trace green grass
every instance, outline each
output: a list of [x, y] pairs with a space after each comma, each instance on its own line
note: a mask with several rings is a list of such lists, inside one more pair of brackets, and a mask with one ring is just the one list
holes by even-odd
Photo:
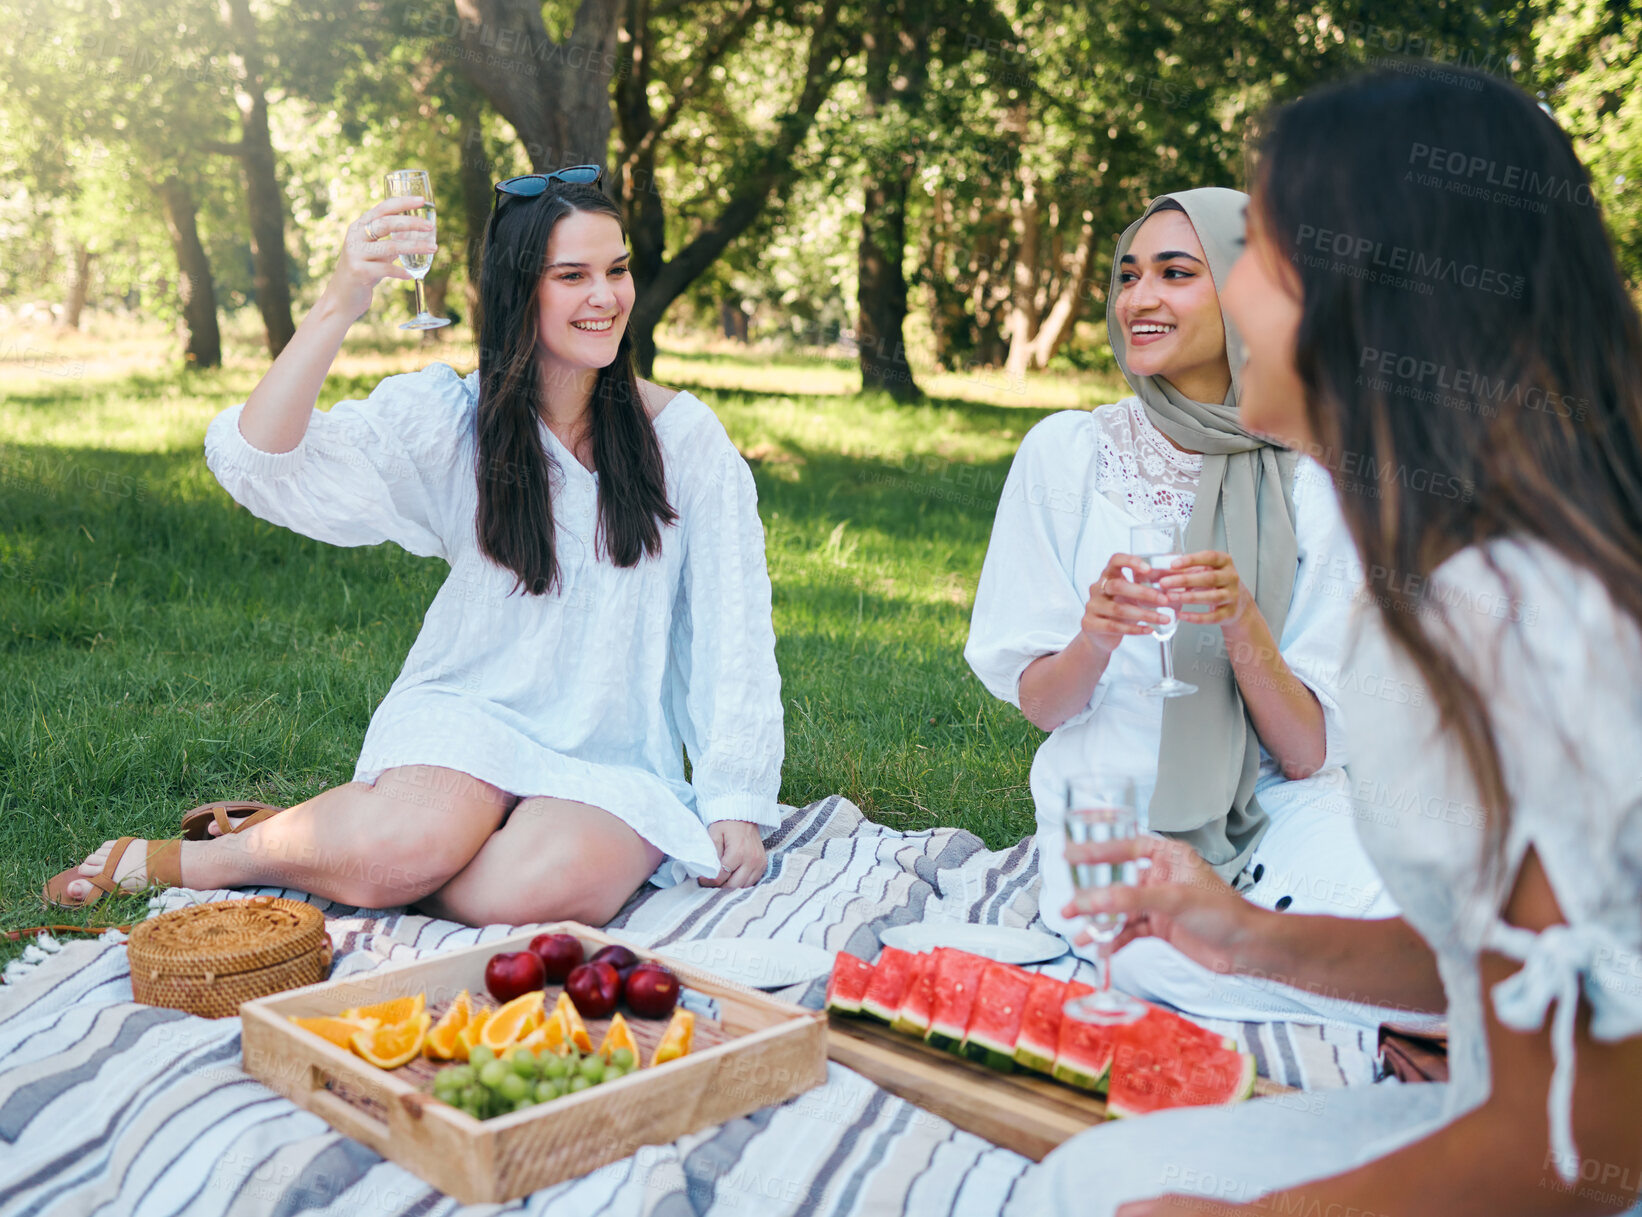
[[[447, 567], [388, 546], [347, 550], [308, 540], [261, 522], [233, 504], [205, 468], [200, 443], [208, 419], [249, 392], [267, 364], [252, 350], [219, 371], [189, 375], [128, 369], [11, 381], [0, 411], [0, 773], [0, 930], [44, 922], [104, 924], [142, 918], [145, 901], [105, 900], [86, 915], [42, 907], [37, 894], [44, 879], [115, 835], [173, 835], [179, 810], [218, 797], [294, 802], [348, 779], [372, 711], [395, 677]], [[766, 531], [788, 736], [781, 800], [797, 805], [837, 791], [896, 829], [959, 824], [999, 848], [1032, 830], [1027, 771], [1040, 734], [984, 690], [961, 659], [973, 592], [1001, 482], [1020, 437], [1046, 410], [948, 399], [913, 408], [803, 388], [812, 371], [823, 386], [838, 376], [830, 361], [792, 361], [790, 396], [724, 387], [739, 365], [702, 355], [663, 357], [657, 379], [700, 390], [753, 463]], [[368, 393], [389, 357], [407, 369], [441, 356], [466, 371], [460, 356], [367, 341], [328, 380], [321, 405]]]

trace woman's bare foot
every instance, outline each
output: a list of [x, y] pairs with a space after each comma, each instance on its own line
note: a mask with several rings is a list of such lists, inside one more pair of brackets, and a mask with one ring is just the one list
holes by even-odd
[[[141, 839], [133, 841], [122, 856], [114, 880], [123, 891], [140, 891], [148, 886], [146, 863], [149, 843]], [[108, 839], [78, 867], [80, 874], [90, 877], [100, 874], [116, 842]], [[75, 900], [85, 900], [97, 891], [88, 878], [71, 880], [66, 887], [66, 895]]]

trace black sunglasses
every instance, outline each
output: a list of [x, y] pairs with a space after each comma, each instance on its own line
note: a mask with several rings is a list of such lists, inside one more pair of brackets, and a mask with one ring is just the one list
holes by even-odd
[[602, 178], [603, 167], [591, 164], [585, 164], [545, 173], [534, 173], [508, 178], [494, 184], [494, 188], [499, 194], [520, 197], [536, 197], [547, 191], [549, 183], [556, 181], [571, 184], [598, 184]]

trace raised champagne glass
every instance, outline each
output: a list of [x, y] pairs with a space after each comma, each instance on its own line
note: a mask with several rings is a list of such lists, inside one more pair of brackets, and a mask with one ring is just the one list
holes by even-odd
[[[425, 206], [402, 213], [436, 222], [436, 208], [427, 171], [418, 169], [406, 169], [388, 172], [385, 176], [387, 197], [416, 196], [425, 199]], [[431, 266], [434, 254], [401, 254], [396, 261], [414, 277], [417, 302], [417, 316], [398, 327], [403, 329], [420, 330], [434, 329], [451, 324], [450, 319], [433, 316], [426, 307], [423, 281]], [[436, 226], [432, 237], [437, 238]]]

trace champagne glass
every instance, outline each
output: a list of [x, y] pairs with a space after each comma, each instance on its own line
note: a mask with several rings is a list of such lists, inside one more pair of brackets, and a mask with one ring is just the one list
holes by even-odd
[[[1131, 528], [1131, 552], [1154, 568], [1169, 568], [1174, 558], [1184, 555], [1183, 528], [1178, 524], [1147, 524]], [[1157, 684], [1141, 690], [1146, 694], [1166, 698], [1189, 695], [1198, 692], [1197, 686], [1175, 678], [1171, 643], [1179, 623], [1175, 609], [1168, 606], [1154, 606], [1167, 620], [1152, 626], [1152, 635], [1159, 641], [1162, 661], [1162, 678]]]
[[[1072, 777], [1066, 784], [1064, 819], [1067, 845], [1129, 840], [1141, 835], [1134, 779], [1120, 774], [1092, 773]], [[1086, 925], [1096, 944], [1097, 987], [1094, 992], [1070, 1000], [1062, 1007], [1066, 1016], [1085, 1022], [1106, 1025], [1120, 1025], [1135, 1022], [1147, 1012], [1144, 1003], [1110, 988], [1110, 946], [1124, 928], [1124, 914], [1102, 913], [1087, 917]], [[1116, 863], [1069, 863], [1075, 892], [1140, 883], [1140, 865], [1135, 861]]]
[[[387, 197], [418, 196], [425, 200], [425, 206], [408, 211], [403, 214], [436, 222], [436, 210], [428, 171], [417, 169], [390, 171], [385, 176]], [[425, 303], [423, 279], [431, 268], [433, 253], [421, 254], [400, 254], [397, 261], [414, 277], [418, 312], [416, 317], [400, 325], [401, 329], [424, 330], [437, 328], [451, 324], [450, 319], [432, 316], [428, 311]], [[436, 226], [433, 235], [436, 241]]]

